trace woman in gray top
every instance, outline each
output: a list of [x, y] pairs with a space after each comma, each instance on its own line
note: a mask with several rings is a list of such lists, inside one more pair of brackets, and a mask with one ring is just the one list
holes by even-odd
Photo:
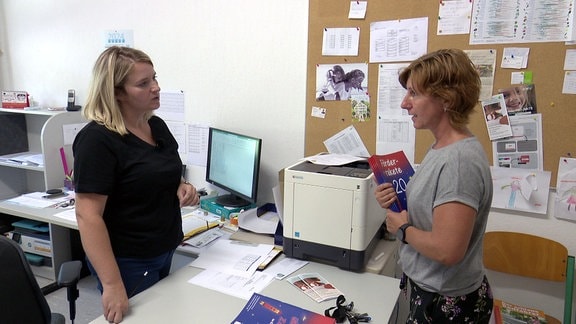
[[[445, 49], [427, 54], [412, 62], [399, 76], [399, 80], [407, 92], [400, 106], [411, 115], [415, 129], [429, 129], [436, 139], [407, 186], [407, 210], [397, 213], [387, 209], [386, 229], [397, 236], [402, 243], [399, 249], [399, 262], [404, 274], [403, 284], [408, 280], [410, 284], [410, 313], [406, 323], [488, 323], [491, 315], [493, 302], [490, 287], [485, 275], [482, 259], [482, 243], [492, 199], [492, 184], [489, 165], [482, 146], [467, 127], [470, 116], [478, 102], [481, 84], [479, 76], [473, 64], [463, 51], [455, 49]], [[396, 192], [389, 182], [377, 187], [375, 196], [381, 207], [388, 208], [396, 199]]]

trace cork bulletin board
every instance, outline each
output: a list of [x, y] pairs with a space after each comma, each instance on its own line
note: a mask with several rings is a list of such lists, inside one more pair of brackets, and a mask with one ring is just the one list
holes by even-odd
[[[451, 47], [465, 50], [492, 49], [497, 51], [496, 68], [493, 89], [495, 95], [498, 89], [510, 87], [511, 73], [519, 71], [532, 71], [534, 84], [536, 88], [536, 104], [538, 113], [542, 114], [542, 137], [544, 170], [552, 171], [551, 186], [555, 186], [559, 159], [569, 153], [576, 155], [576, 95], [562, 94], [564, 58], [567, 49], [576, 47], [562, 42], [470, 45], [469, 34], [440, 36], [436, 34], [440, 2], [427, 0], [369, 0], [365, 20], [348, 20], [349, 1], [319, 0], [310, 0], [309, 15], [306, 99], [305, 156], [327, 151], [323, 142], [335, 134], [351, 125], [357, 130], [370, 154], [376, 154], [376, 118], [378, 75], [378, 62], [368, 64], [368, 91], [370, 95], [371, 117], [367, 122], [352, 121], [350, 101], [316, 101], [316, 71], [318, 65], [329, 64], [333, 65], [369, 63], [370, 24], [372, 22], [428, 17], [428, 51]], [[339, 28], [341, 27], [356, 27], [360, 28], [358, 56], [322, 56], [323, 28]], [[504, 47], [529, 47], [530, 53], [527, 68], [522, 70], [504, 69], [500, 68]], [[478, 104], [476, 111], [472, 116], [469, 128], [480, 140], [490, 161], [492, 161], [492, 144], [489, 138], [480, 104]], [[415, 164], [420, 162], [434, 139], [428, 130], [416, 131]], [[325, 118], [312, 117], [312, 107], [321, 107], [326, 109]]]

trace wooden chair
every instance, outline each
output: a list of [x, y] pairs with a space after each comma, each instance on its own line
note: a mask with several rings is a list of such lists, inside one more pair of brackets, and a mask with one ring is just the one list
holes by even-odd
[[[574, 265], [575, 261], [573, 256], [569, 256], [566, 247], [555, 241], [541, 237], [523, 233], [494, 231], [485, 233], [483, 259], [485, 267], [491, 270], [519, 276], [565, 283], [565, 290], [563, 323], [571, 323], [574, 276]], [[557, 319], [546, 314], [548, 323], [562, 323]], [[530, 305], [524, 306], [538, 308]]]

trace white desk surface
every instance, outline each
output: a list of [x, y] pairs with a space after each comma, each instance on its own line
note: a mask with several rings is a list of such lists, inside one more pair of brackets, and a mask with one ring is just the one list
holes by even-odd
[[[222, 323], [230, 323], [241, 311], [248, 301], [225, 294], [199, 286], [186, 282], [191, 278], [203, 270], [188, 266], [184, 266], [152, 287], [130, 299], [130, 312], [124, 319], [122, 323]], [[346, 271], [333, 266], [311, 262], [291, 275], [310, 272], [318, 272], [343, 292], [347, 303], [354, 302], [355, 310], [361, 313], [367, 312], [372, 318], [372, 323], [386, 324], [391, 316], [400, 292], [399, 287], [399, 279], [368, 273], [358, 273]], [[322, 314], [325, 310], [335, 305], [336, 299], [317, 303], [285, 280], [275, 280], [261, 292], [261, 294]], [[108, 324], [102, 315], [91, 323], [96, 324], [100, 323]]]
[[[130, 300], [131, 313], [127, 315], [122, 323], [230, 323], [244, 307], [247, 301], [186, 282], [191, 278], [203, 270], [185, 265], [160, 282]], [[353, 302], [357, 311], [361, 313], [367, 312], [372, 318], [372, 323], [388, 323], [399, 295], [399, 279], [370, 273], [358, 273], [342, 270], [334, 266], [311, 262], [291, 275], [310, 272], [318, 272], [342, 291], [346, 298], [346, 303]], [[326, 309], [336, 305], [334, 300], [317, 303], [284, 280], [275, 280], [260, 293], [321, 314]], [[51, 208], [36, 208], [5, 202], [0, 202], [0, 212], [45, 222], [76, 230], [78, 224], [53, 215], [63, 210]], [[91, 323], [109, 323], [102, 316]]]
[[50, 208], [40, 208], [25, 206], [5, 201], [0, 201], [0, 213], [3, 213], [11, 215], [53, 224], [64, 227], [72, 229], [78, 229], [77, 223], [54, 215], [60, 212], [64, 211], [64, 209]]

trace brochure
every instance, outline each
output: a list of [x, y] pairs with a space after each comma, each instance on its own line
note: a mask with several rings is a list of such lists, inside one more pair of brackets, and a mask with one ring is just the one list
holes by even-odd
[[368, 160], [371, 168], [374, 174], [377, 184], [390, 183], [395, 187], [398, 199], [395, 204], [389, 207], [395, 212], [399, 212], [407, 208], [406, 186], [408, 182], [414, 173], [414, 170], [403, 151], [398, 151], [393, 153], [381, 155], [372, 155]]
[[335, 319], [311, 311], [256, 293], [254, 293], [240, 313], [230, 324], [258, 324], [281, 323], [289, 323], [328, 324], [332, 324], [336, 323]]
[[291, 277], [287, 279], [289, 283], [293, 285], [303, 292], [308, 296], [318, 302], [321, 302], [326, 300], [335, 299], [340, 295], [344, 294], [324, 278], [317, 273], [304, 273]]

